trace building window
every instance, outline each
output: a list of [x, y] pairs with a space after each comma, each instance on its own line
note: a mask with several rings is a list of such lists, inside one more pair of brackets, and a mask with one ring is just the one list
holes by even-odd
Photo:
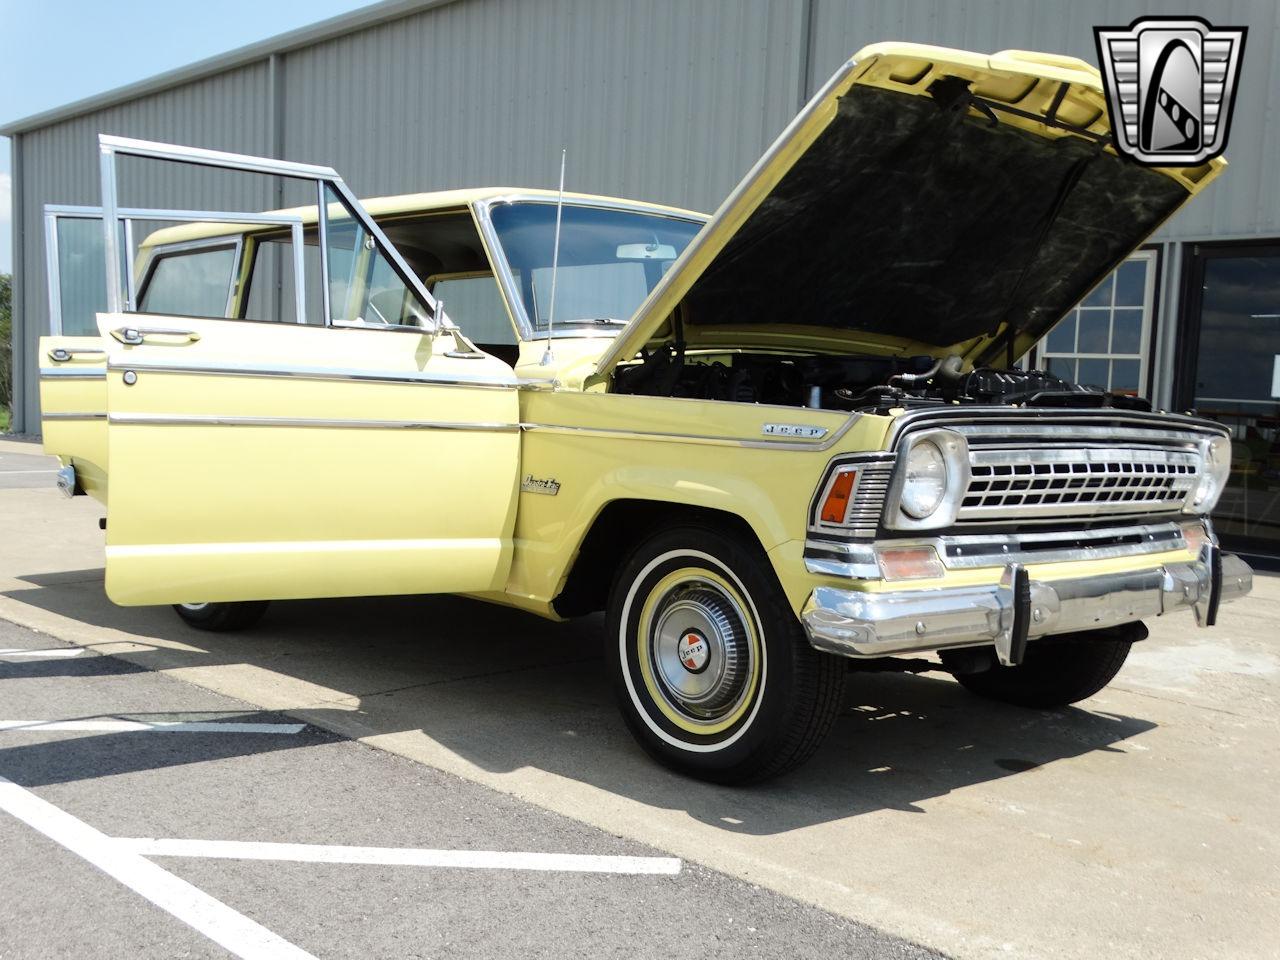
[[1152, 343], [1152, 321], [1158, 253], [1153, 250], [1139, 252], [1128, 259], [1099, 285], [1042, 340], [1037, 351], [1037, 366], [1069, 381], [1103, 388], [1113, 393], [1149, 397], [1147, 357]]

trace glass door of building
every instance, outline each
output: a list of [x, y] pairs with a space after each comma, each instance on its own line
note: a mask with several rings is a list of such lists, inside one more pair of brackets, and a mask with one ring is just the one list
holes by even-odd
[[1187, 261], [1178, 391], [1179, 404], [1226, 425], [1233, 435], [1230, 481], [1214, 513], [1215, 527], [1226, 545], [1238, 551], [1280, 558], [1280, 244], [1200, 244], [1190, 247]]

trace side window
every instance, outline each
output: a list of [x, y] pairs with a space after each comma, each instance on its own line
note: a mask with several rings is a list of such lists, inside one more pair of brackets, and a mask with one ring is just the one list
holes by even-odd
[[226, 317], [237, 256], [237, 246], [231, 245], [170, 253], [159, 254], [149, 271], [138, 307], [140, 312], [205, 317]]
[[480, 345], [514, 345], [518, 342], [504, 303], [501, 291], [493, 274], [485, 272], [435, 276], [428, 280], [428, 287], [437, 298], [443, 301], [445, 313], [456, 323], [471, 340]]
[[331, 188], [325, 188], [329, 201], [326, 208], [327, 224], [327, 252], [329, 271], [329, 302], [330, 318], [333, 323], [363, 326], [398, 326], [421, 327], [426, 325], [427, 310], [421, 305], [372, 235], [355, 220]]
[[416, 301], [404, 283], [385, 258], [379, 252], [373, 256], [368, 278], [368, 294], [365, 318], [371, 322], [396, 325], [418, 325], [413, 308]]
[[[295, 280], [292, 264], [293, 246], [289, 236], [259, 238], [252, 241], [252, 261], [240, 313], [243, 319], [292, 323], [297, 323]], [[324, 325], [321, 291], [319, 247], [312, 230], [303, 246], [304, 319], [308, 325]]]
[[[47, 267], [51, 283], [50, 332], [74, 336], [97, 335], [96, 314], [106, 310], [105, 270], [103, 252], [103, 224], [100, 216], [50, 213], [46, 207], [48, 254]], [[125, 235], [122, 223], [119, 237], [123, 248]], [[126, 269], [122, 261], [121, 273]]]

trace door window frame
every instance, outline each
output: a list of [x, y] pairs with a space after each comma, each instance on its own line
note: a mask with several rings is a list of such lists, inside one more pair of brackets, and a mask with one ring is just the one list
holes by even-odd
[[210, 222], [276, 226], [289, 225], [293, 241], [293, 266], [295, 277], [295, 312], [297, 323], [306, 325], [303, 257], [303, 224], [301, 216], [277, 214], [231, 214], [209, 211], [121, 208], [118, 203], [117, 158], [125, 156], [158, 160], [308, 181], [315, 185], [317, 208], [316, 228], [320, 249], [322, 312], [325, 327], [333, 327], [329, 285], [328, 230], [328, 190], [333, 191], [352, 219], [370, 234], [401, 280], [415, 295], [429, 315], [423, 317], [424, 327], [372, 327], [368, 329], [409, 330], [432, 335], [451, 326], [434, 298], [334, 169], [327, 167], [184, 146], [99, 134], [104, 254], [107, 273], [107, 313], [122, 313], [134, 303], [133, 281], [126, 276], [122, 285], [117, 224], [130, 218], [182, 222]]
[[[116, 222], [122, 224], [124, 288], [116, 287], [122, 303], [121, 309], [111, 309], [112, 277], [118, 285], [121, 272], [119, 263], [107, 273], [108, 312], [135, 312], [140, 289], [136, 274], [134, 223], [151, 221], [204, 222], [287, 227], [295, 245], [295, 274], [301, 276], [302, 217], [293, 215], [219, 211], [189, 211], [117, 207], [115, 213]], [[103, 207], [53, 204], [45, 204], [44, 209], [50, 335], [63, 335], [60, 260], [59, 222], [68, 219], [98, 220], [103, 223], [104, 239], [111, 233]], [[141, 287], [145, 287], [157, 260], [171, 251], [193, 248], [199, 245], [226, 246], [234, 243], [237, 251], [235, 260], [238, 268], [243, 239], [243, 233], [157, 248], [145, 267]], [[227, 314], [235, 295], [238, 273], [233, 273], [229, 286]], [[121, 257], [121, 248], [117, 245], [114, 253], [107, 253], [108, 257]]]

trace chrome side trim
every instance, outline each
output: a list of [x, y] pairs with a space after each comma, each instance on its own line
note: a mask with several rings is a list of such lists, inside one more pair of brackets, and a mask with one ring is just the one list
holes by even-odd
[[521, 427], [514, 423], [377, 420], [206, 415], [110, 414], [107, 419], [111, 425], [156, 426], [190, 425], [195, 426], [234, 426], [357, 429], [428, 430], [449, 430], [483, 432], [517, 432]]
[[524, 431], [590, 435], [614, 439], [630, 440], [634, 439], [714, 445], [756, 449], [792, 449], [810, 452], [821, 452], [830, 449], [848, 432], [860, 415], [853, 414], [828, 438], [821, 441], [748, 439], [710, 435], [627, 430], [534, 423], [522, 423], [520, 428]]
[[558, 385], [558, 381], [545, 379], [527, 378], [519, 378], [517, 382], [518, 389], [522, 391], [531, 391], [554, 392]]
[[95, 369], [57, 368], [40, 368], [39, 374], [42, 379], [56, 379], [89, 380], [106, 379], [106, 369], [100, 366]]
[[[1145, 569], [1049, 581], [1031, 580], [1027, 605], [1020, 606], [1009, 576], [997, 583], [969, 587], [875, 592], [822, 587], [815, 589], [800, 614], [812, 645], [820, 650], [856, 658], [932, 651], [969, 646], [999, 645], [1014, 631], [1015, 623], [1025, 626], [1029, 639], [1101, 629], [1185, 609], [1198, 611], [1214, 592], [1214, 572], [1204, 553], [1198, 560]], [[1223, 555], [1219, 588], [1220, 603], [1240, 598], [1252, 590], [1252, 570], [1238, 557]]]
[[805, 568], [811, 574], [862, 580], [877, 580], [882, 578], [874, 545], [870, 543], [839, 543], [811, 539], [806, 541], [804, 551]]
[[194, 361], [186, 361], [180, 364], [130, 362], [108, 363], [108, 371], [129, 370], [163, 374], [184, 374], [235, 377], [241, 377], [401, 383], [431, 383], [445, 385], [516, 389], [516, 378], [497, 378], [463, 374], [440, 375], [425, 373], [414, 374], [402, 371], [364, 370], [353, 368], [299, 367], [244, 365], [232, 366]]
[[104, 412], [42, 412], [42, 420], [72, 421], [105, 420], [108, 415]]

